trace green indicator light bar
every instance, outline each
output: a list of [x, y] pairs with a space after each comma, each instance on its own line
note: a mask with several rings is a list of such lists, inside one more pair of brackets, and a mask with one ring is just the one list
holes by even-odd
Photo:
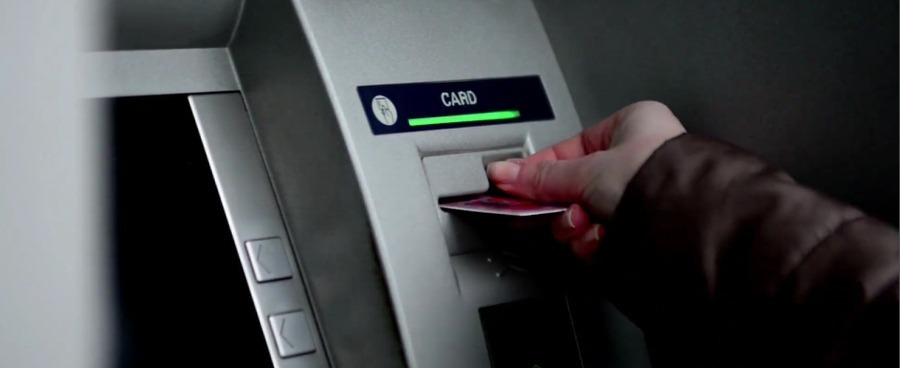
[[464, 123], [514, 119], [520, 117], [520, 112], [517, 110], [507, 110], [503, 111], [500, 111], [466, 114], [441, 116], [409, 119], [408, 122], [410, 127], [420, 126], [446, 124]]

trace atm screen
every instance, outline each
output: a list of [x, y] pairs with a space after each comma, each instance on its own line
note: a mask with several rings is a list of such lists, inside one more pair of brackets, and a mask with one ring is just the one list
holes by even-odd
[[109, 101], [111, 142], [112, 195], [114, 248], [112, 252], [116, 330], [114, 341], [118, 344], [116, 367], [210, 366], [272, 366], [250, 294], [194, 119], [186, 96], [170, 96], [116, 98]]

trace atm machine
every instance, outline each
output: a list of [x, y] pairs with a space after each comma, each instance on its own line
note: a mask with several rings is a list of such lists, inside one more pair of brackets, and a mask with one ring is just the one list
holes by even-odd
[[[117, 23], [134, 33], [131, 46], [88, 53], [85, 58], [96, 74], [89, 96], [111, 105], [115, 180], [120, 316], [120, 363], [126, 365], [171, 348], [162, 341], [183, 340], [193, 363], [227, 362], [291, 367], [590, 367], [604, 365], [602, 327], [578, 281], [587, 277], [563, 248], [552, 245], [545, 228], [516, 229], [498, 219], [453, 215], [437, 207], [443, 200], [490, 191], [484, 168], [493, 161], [525, 156], [581, 131], [578, 117], [536, 10], [530, 1], [405, 1], [250, 0], [198, 6], [198, 2], [120, 2]], [[178, 27], [194, 36], [205, 26], [219, 29], [196, 37], [173, 37], [171, 46], [151, 42]], [[191, 20], [191, 12], [221, 16], [224, 21]], [[142, 316], [155, 316], [154, 323], [135, 324]], [[153, 350], [139, 347], [150, 340], [160, 342]]]

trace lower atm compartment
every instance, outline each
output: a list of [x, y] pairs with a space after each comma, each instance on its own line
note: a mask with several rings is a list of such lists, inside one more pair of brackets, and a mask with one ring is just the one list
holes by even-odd
[[582, 367], [582, 362], [566, 297], [561, 296], [528, 299], [481, 308], [479, 312], [491, 362], [492, 368], [516, 368], [520, 367], [535, 368], [570, 367]]

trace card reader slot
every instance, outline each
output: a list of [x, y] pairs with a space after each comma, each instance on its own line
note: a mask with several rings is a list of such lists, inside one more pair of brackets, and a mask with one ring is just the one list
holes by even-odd
[[485, 170], [487, 165], [491, 162], [513, 158], [519, 158], [524, 157], [524, 150], [520, 147], [480, 152], [470, 152], [436, 156], [424, 157], [422, 161], [427, 179], [432, 192], [436, 198], [440, 199], [484, 193], [488, 191], [490, 187]]
[[486, 168], [490, 163], [503, 160], [525, 157], [525, 151], [521, 146], [487, 151], [459, 153], [423, 158], [423, 165], [428, 182], [434, 198], [434, 210], [438, 216], [450, 256], [486, 249], [512, 251], [519, 254], [530, 253], [536, 250], [540, 253], [552, 239], [549, 233], [529, 234], [531, 232], [549, 228], [549, 226], [525, 226], [527, 222], [539, 221], [549, 222], [548, 216], [536, 216], [514, 221], [491, 215], [460, 215], [446, 212], [437, 207], [440, 203], [468, 196], [486, 193], [492, 190], [486, 174]]
[[434, 198], [434, 209], [439, 219], [450, 255], [465, 253], [484, 248], [488, 245], [472, 226], [463, 222], [458, 218], [439, 209], [438, 204], [441, 200], [462, 196], [484, 193], [490, 189], [490, 184], [487, 177], [485, 169], [490, 162], [512, 158], [524, 157], [524, 147], [509, 147], [491, 150], [460, 153], [424, 157], [422, 161], [427, 180]]
[[492, 162], [525, 157], [525, 150], [522, 146], [484, 151], [470, 152], [424, 157], [422, 161], [427, 179], [434, 198], [435, 213], [438, 217], [454, 270], [461, 297], [467, 304], [482, 306], [517, 300], [542, 294], [560, 270], [567, 267], [570, 256], [564, 247], [553, 246], [553, 238], [549, 231], [552, 216], [538, 216], [516, 219], [500, 216], [473, 213], [461, 214], [446, 212], [438, 208], [439, 203], [493, 191], [487, 177], [486, 168]]

